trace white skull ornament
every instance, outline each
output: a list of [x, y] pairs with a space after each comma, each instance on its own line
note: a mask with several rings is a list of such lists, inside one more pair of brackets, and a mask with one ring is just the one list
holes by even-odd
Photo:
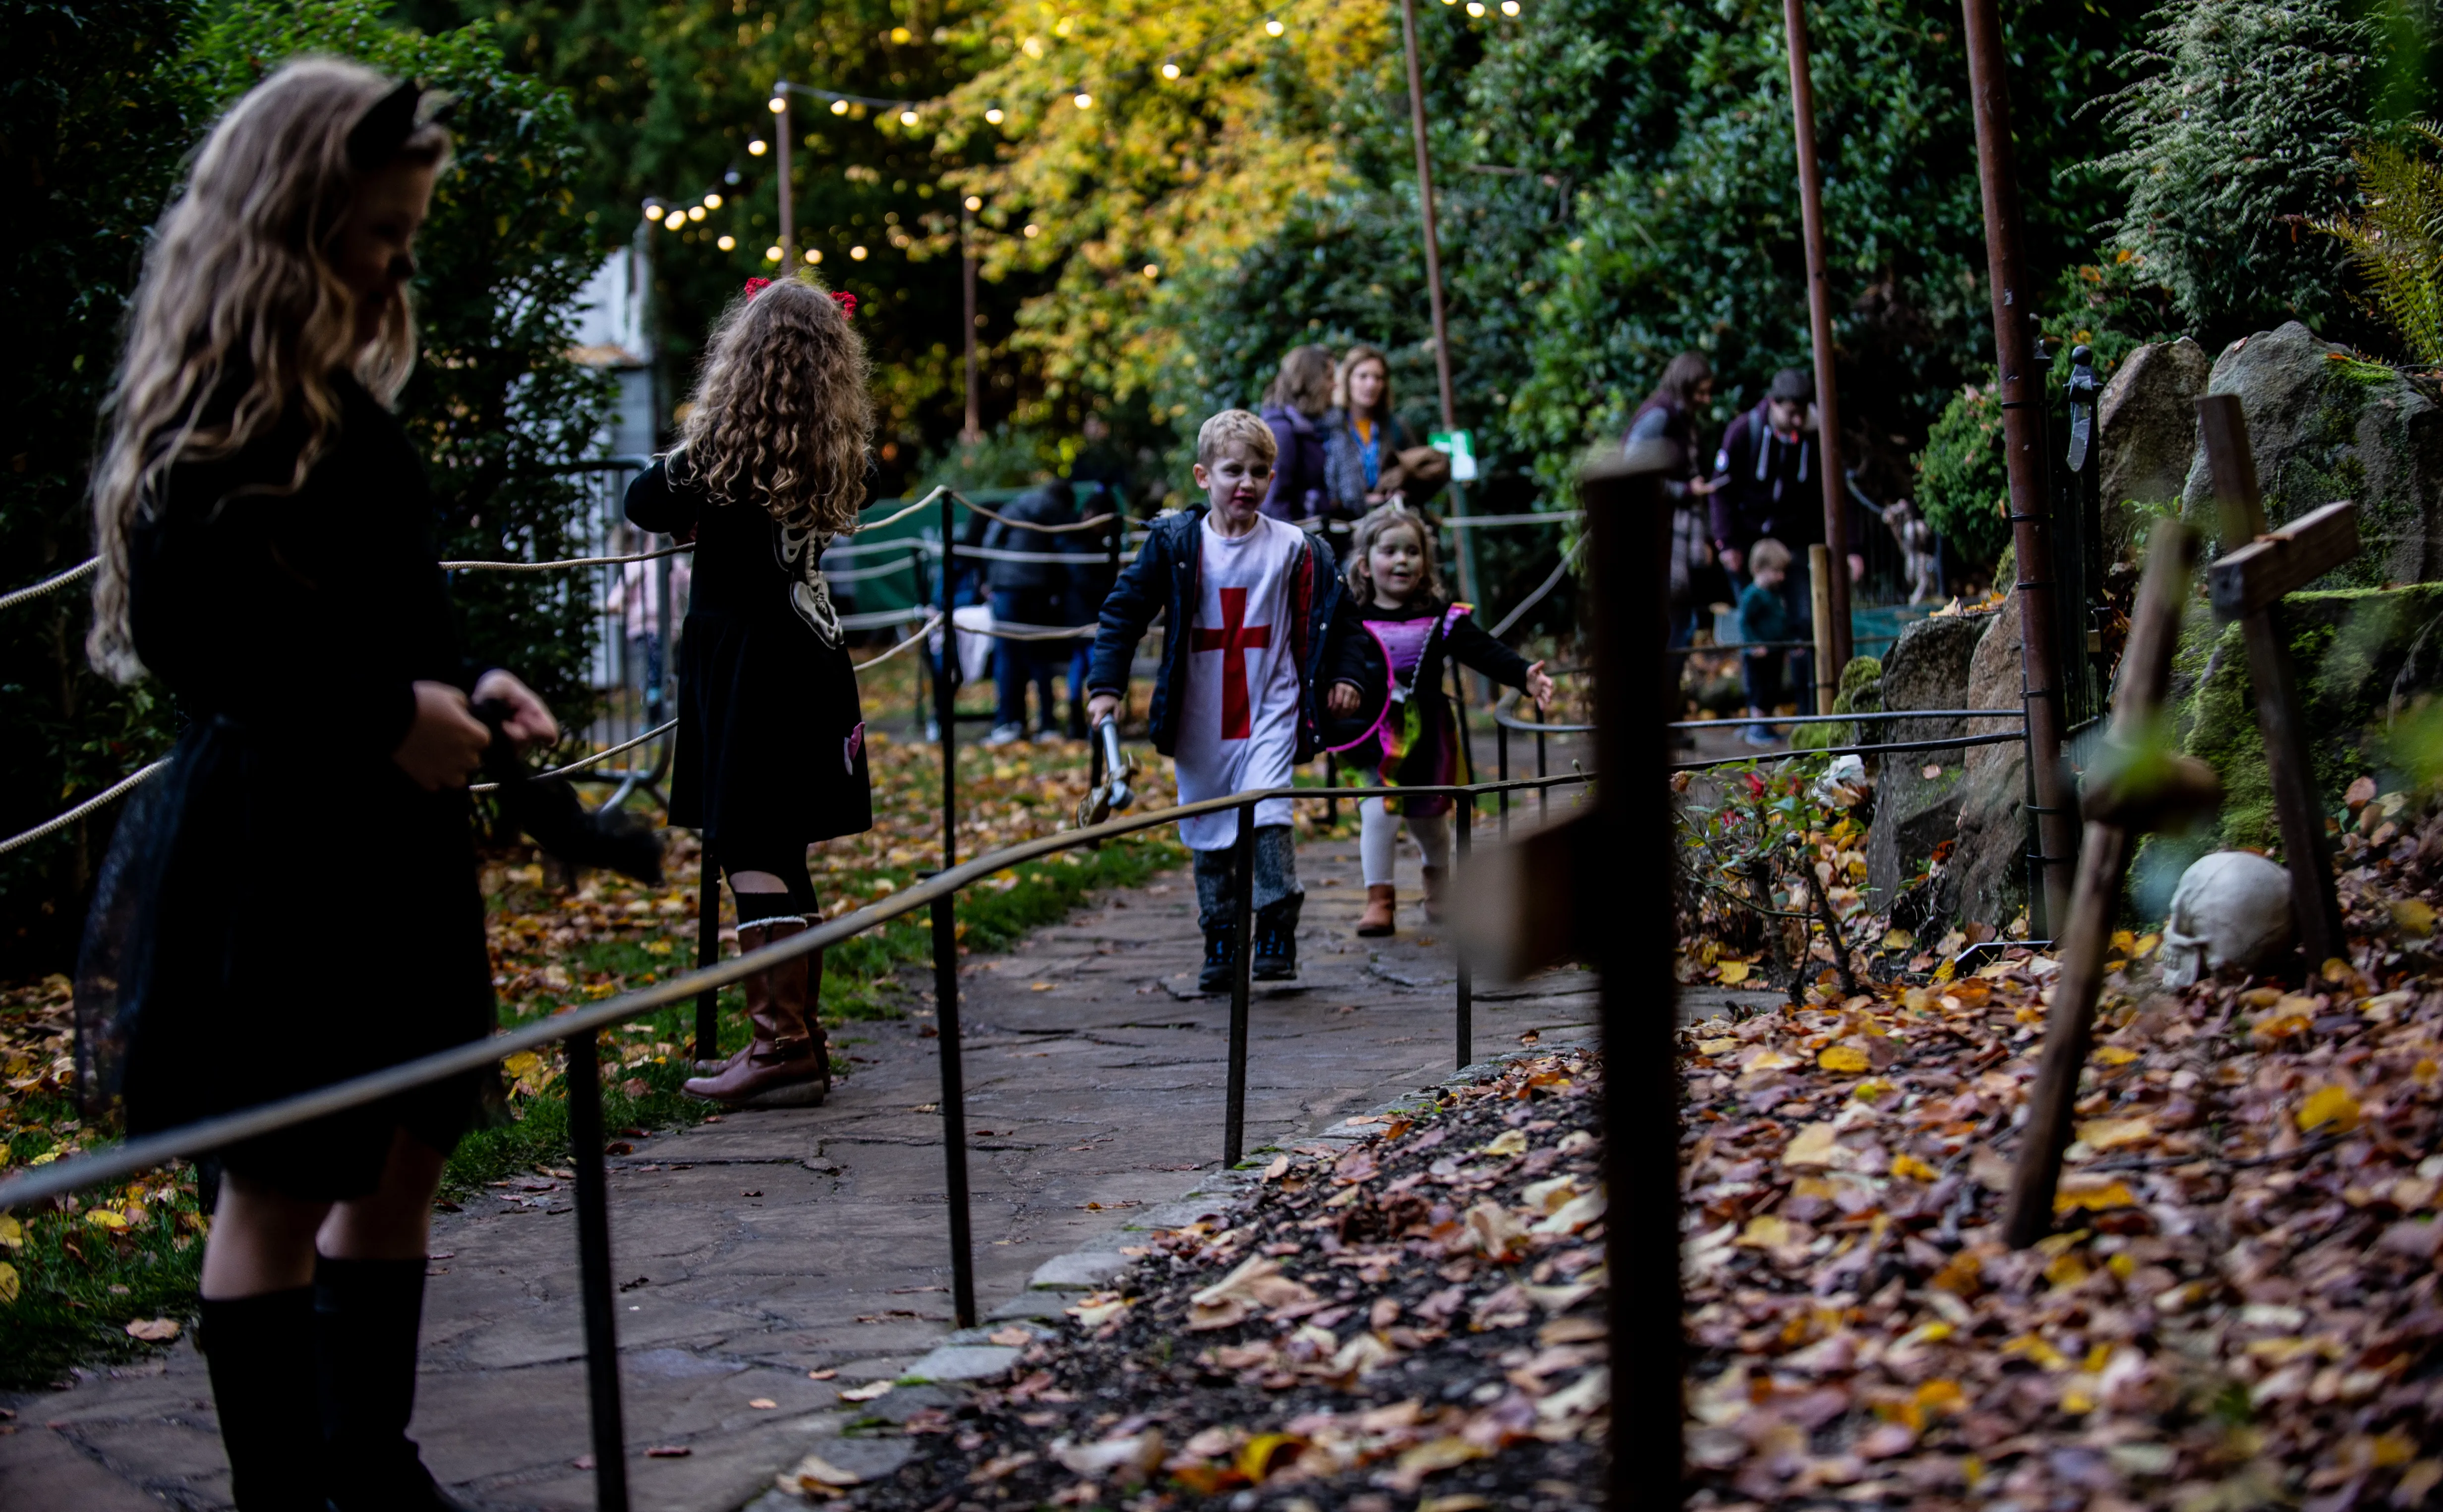
[[2255, 852], [2230, 850], [2210, 853], [2187, 867], [2176, 888], [2161, 947], [2162, 983], [2168, 987], [2184, 987], [2227, 965], [2253, 971], [2291, 943], [2294, 932], [2288, 874], [2282, 865]]

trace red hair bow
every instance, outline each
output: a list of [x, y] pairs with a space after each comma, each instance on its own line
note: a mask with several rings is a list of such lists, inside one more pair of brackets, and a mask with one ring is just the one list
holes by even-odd
[[760, 277], [750, 277], [744, 283], [744, 290], [750, 299], [771, 284], [773, 281]]
[[830, 296], [839, 306], [844, 319], [853, 318], [857, 302], [854, 294], [844, 291], [831, 291]]

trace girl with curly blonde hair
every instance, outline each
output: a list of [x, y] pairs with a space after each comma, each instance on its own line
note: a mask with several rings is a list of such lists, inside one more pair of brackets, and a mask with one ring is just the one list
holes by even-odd
[[[679, 446], [641, 475], [627, 492], [627, 517], [641, 528], [695, 541], [692, 591], [681, 640], [678, 737], [670, 822], [702, 831], [707, 864], [728, 875], [744, 953], [801, 934], [821, 917], [805, 863], [811, 844], [872, 828], [871, 794], [856, 680], [818, 560], [835, 537], [852, 529], [865, 494], [873, 421], [866, 347], [852, 324], [854, 299], [797, 279], [751, 281], [712, 331]], [[750, 1030], [746, 1045], [685, 1084], [687, 1092], [734, 1107], [818, 1104], [831, 1085], [826, 1042], [819, 1019], [820, 953], [759, 972], [743, 983]]]
[[[156, 231], [135, 299], [92, 491], [101, 565], [89, 650], [97, 667], [129, 682], [148, 672], [174, 700], [187, 723], [167, 770], [130, 800], [96, 898], [78, 1003], [83, 1047], [120, 1066], [128, 1132], [146, 1133], [262, 1104], [489, 1036], [494, 1008], [466, 786], [491, 737], [469, 700], [505, 704], [504, 734], [522, 742], [556, 738], [550, 712], [512, 675], [470, 667], [460, 651], [432, 536], [435, 510], [417, 452], [390, 407], [416, 356], [406, 283], [449, 141], [417, 87], [331, 58], [304, 58], [274, 71], [215, 123]], [[249, 1512], [367, 1506], [450, 1508], [408, 1438], [432, 1201], [448, 1154], [479, 1112], [485, 1078], [468, 1074], [230, 1146], [201, 1267], [201, 1329], [236, 1503]], [[344, 883], [301, 892], [298, 867], [337, 853]]]

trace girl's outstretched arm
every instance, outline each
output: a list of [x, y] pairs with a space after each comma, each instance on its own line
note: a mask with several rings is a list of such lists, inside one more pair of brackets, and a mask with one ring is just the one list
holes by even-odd
[[1519, 653], [1495, 639], [1478, 625], [1473, 612], [1459, 614], [1446, 638], [1448, 654], [1464, 665], [1508, 686], [1530, 689], [1530, 676], [1541, 677]]
[[642, 530], [671, 536], [683, 541], [692, 538], [698, 520], [699, 500], [693, 491], [674, 486], [669, 477], [670, 457], [659, 459], [631, 483], [625, 497], [625, 512], [629, 520]]

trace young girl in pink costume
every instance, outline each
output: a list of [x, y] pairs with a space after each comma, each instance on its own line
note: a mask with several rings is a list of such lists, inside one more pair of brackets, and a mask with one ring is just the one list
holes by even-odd
[[[1427, 526], [1420, 517], [1397, 503], [1379, 506], [1358, 522], [1346, 569], [1349, 593], [1340, 611], [1351, 621], [1341, 632], [1369, 634], [1380, 646], [1388, 669], [1388, 688], [1381, 712], [1359, 739], [1340, 748], [1355, 764], [1378, 766], [1377, 783], [1386, 786], [1435, 786], [1454, 783], [1457, 767], [1456, 720], [1440, 684], [1446, 657], [1531, 695], [1541, 709], [1552, 699], [1552, 685], [1540, 662], [1532, 664], [1478, 627], [1470, 604], [1452, 602], [1441, 580]], [[1361, 852], [1368, 900], [1355, 933], [1366, 938], [1395, 934], [1394, 847], [1403, 818], [1424, 852], [1424, 908], [1427, 920], [1437, 920], [1450, 853], [1448, 817], [1454, 800], [1440, 795], [1365, 799], [1361, 806]], [[1361, 712], [1358, 688], [1342, 682], [1330, 694], [1330, 707], [1341, 716]]]

